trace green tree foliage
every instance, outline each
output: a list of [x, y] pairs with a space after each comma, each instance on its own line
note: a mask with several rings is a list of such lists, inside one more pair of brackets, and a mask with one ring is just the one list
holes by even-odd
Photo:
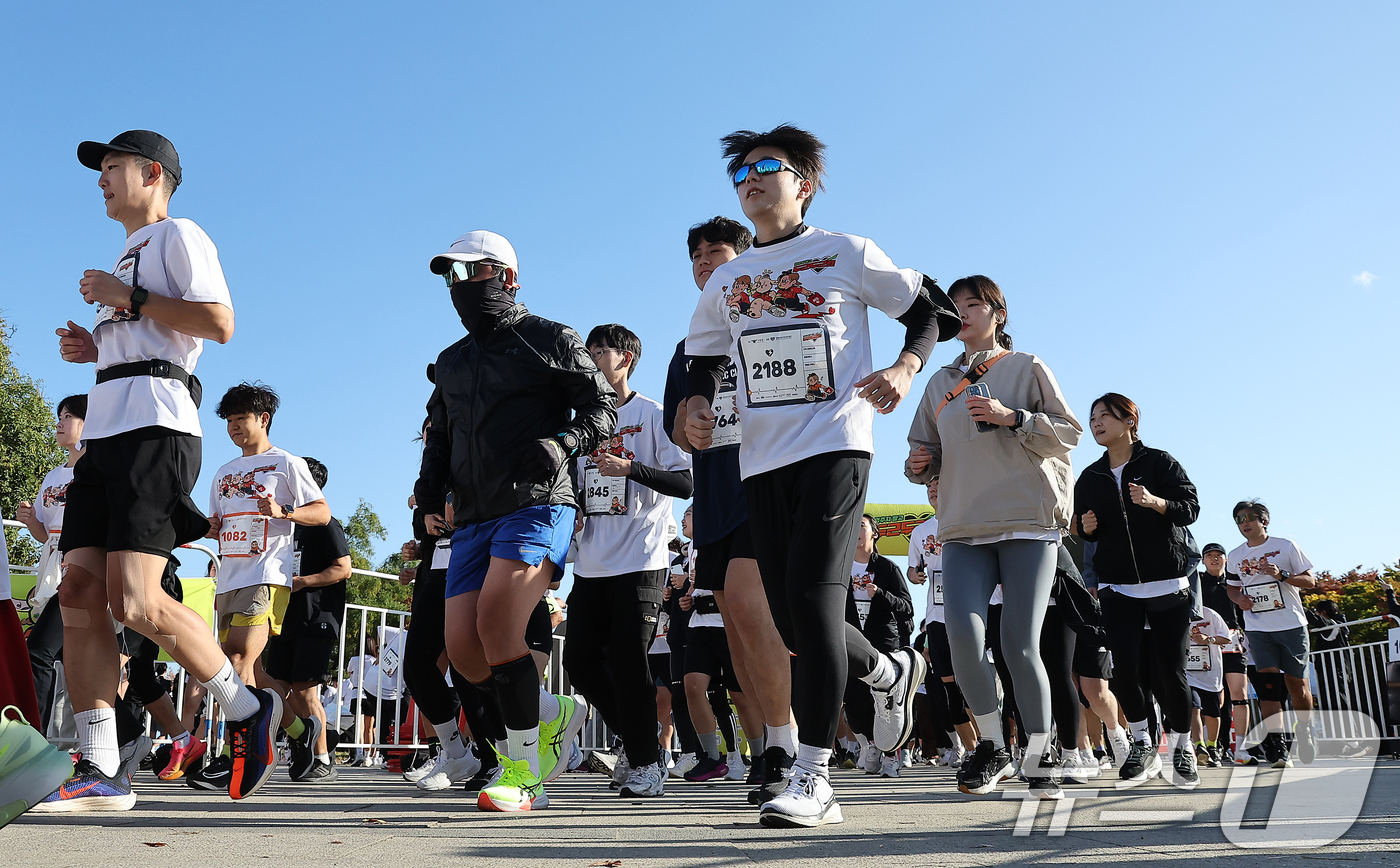
[[[55, 421], [52, 406], [44, 397], [37, 381], [19, 371], [13, 363], [9, 341], [12, 330], [0, 317], [0, 515], [13, 520], [18, 502], [35, 498], [43, 477], [50, 469], [64, 463], [66, 456], [54, 437]], [[13, 528], [5, 528], [6, 540], [11, 563], [25, 566], [37, 563], [39, 548], [27, 534]]]
[[[1394, 587], [1400, 580], [1400, 563], [1393, 565], [1383, 565], [1380, 570], [1365, 570], [1359, 566], [1341, 575], [1335, 576], [1325, 570], [1318, 573], [1318, 589], [1304, 594], [1304, 604], [1310, 607], [1323, 598], [1330, 598], [1336, 602], [1344, 620], [1351, 621], [1388, 614], [1385, 589], [1381, 582], [1382, 578]], [[1385, 620], [1350, 627], [1350, 643], [1357, 645], [1387, 640], [1388, 628], [1396, 626], [1393, 621]]]
[[[376, 564], [374, 540], [387, 540], [387, 532], [380, 518], [369, 503], [361, 499], [353, 515], [341, 523], [345, 531], [353, 568], [397, 575], [402, 564], [401, 554], [397, 550], [389, 557]], [[411, 586], [400, 585], [397, 580], [353, 574], [347, 583], [347, 602], [352, 604], [394, 610], [408, 611], [411, 606]], [[346, 660], [358, 653], [361, 631], [361, 619], [358, 611], [352, 610], [346, 622]], [[371, 612], [364, 623], [372, 630], [381, 625], [380, 614]], [[398, 626], [398, 618], [390, 616], [389, 626]]]

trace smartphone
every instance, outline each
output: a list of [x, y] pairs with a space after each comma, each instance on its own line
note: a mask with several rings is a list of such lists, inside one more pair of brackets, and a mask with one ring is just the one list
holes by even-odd
[[[981, 382], [971, 384], [966, 388], [965, 393], [968, 397], [974, 396], [978, 396], [986, 398], [991, 398], [990, 390], [986, 384]], [[1000, 426], [993, 423], [978, 421], [976, 425], [978, 433], [986, 433], [996, 431]]]

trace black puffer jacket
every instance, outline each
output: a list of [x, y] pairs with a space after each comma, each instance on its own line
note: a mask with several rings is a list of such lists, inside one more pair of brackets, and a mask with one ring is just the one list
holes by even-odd
[[532, 315], [519, 303], [480, 336], [470, 334], [440, 353], [435, 365], [435, 388], [427, 408], [430, 418], [419, 477], [415, 489], [418, 504], [429, 513], [441, 513], [447, 490], [453, 490], [456, 525], [462, 526], [496, 519], [531, 505], [578, 505], [569, 472], [573, 461], [565, 461], [553, 479], [538, 483], [525, 482], [521, 454], [530, 442], [568, 431], [578, 437], [581, 455], [592, 451], [610, 434], [616, 422], [615, 393], [595, 365], [580, 336], [570, 327]]
[[[1184, 529], [1196, 521], [1199, 513], [1198, 493], [1181, 466], [1168, 452], [1144, 446], [1139, 440], [1123, 470], [1121, 488], [1115, 481], [1106, 453], [1083, 472], [1074, 487], [1074, 510], [1082, 532], [1083, 514], [1093, 510], [1098, 523], [1095, 533], [1080, 533], [1083, 539], [1097, 543], [1092, 563], [1101, 587], [1106, 584], [1132, 584], [1187, 577], [1200, 555]], [[1165, 514], [1134, 504], [1129, 493], [1129, 483], [1143, 486], [1152, 494], [1169, 501]]]
[[[903, 573], [891, 560], [875, 552], [866, 567], [873, 576], [875, 587], [870, 609], [862, 633], [878, 651], [893, 652], [907, 644], [908, 627], [912, 625], [913, 608], [912, 601]], [[846, 621], [860, 629], [860, 621], [854, 595], [847, 594]]]

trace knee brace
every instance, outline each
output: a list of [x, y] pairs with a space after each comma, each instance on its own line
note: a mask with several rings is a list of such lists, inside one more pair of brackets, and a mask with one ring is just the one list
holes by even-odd
[[1248, 706], [1248, 701], [1244, 699], [1232, 699], [1229, 703], [1233, 706]]

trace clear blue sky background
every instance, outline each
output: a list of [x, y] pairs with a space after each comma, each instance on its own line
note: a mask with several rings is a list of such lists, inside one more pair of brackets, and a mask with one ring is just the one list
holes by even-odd
[[[522, 302], [583, 332], [602, 321], [628, 324], [645, 344], [635, 387], [660, 398], [666, 361], [685, 330], [695, 297], [683, 243], [687, 226], [717, 213], [741, 217], [718, 152], [721, 134], [794, 121], [829, 143], [830, 177], [808, 216], [816, 226], [873, 237], [898, 262], [941, 279], [985, 272], [1006, 290], [1016, 345], [1048, 361], [1082, 420], [1096, 394], [1121, 390], [1142, 405], [1144, 439], [1177, 455], [1201, 490], [1200, 540], [1237, 544], [1229, 506], [1256, 495], [1272, 506], [1275, 532], [1296, 539], [1319, 566], [1337, 570], [1396, 561], [1396, 299], [1400, 270], [1400, 55], [1394, 50], [1400, 7], [1382, 2], [1342, 4], [927, 4], [239, 4], [221, 11], [198, 5], [31, 4], [9, 10], [0, 74], [9, 152], [0, 241], [5, 263], [0, 309], [15, 329], [16, 360], [54, 398], [90, 387], [93, 369], [61, 363], [52, 330], [68, 318], [91, 324], [75, 286], [83, 268], [111, 268], [124, 235], [104, 214], [94, 173], [76, 164], [75, 144], [133, 128], [155, 128], [177, 143], [185, 173], [171, 213], [197, 220], [217, 243], [238, 314], [232, 343], [208, 346], [198, 371], [206, 386], [204, 479], [235, 453], [212, 409], [225, 387], [260, 378], [282, 393], [276, 443], [329, 464], [332, 507], [343, 517], [364, 497], [392, 529], [380, 556], [411, 534], [405, 502], [417, 470], [415, 435], [429, 390], [423, 368], [462, 330], [427, 259], [468, 228], [502, 231], [521, 255]], [[871, 501], [919, 501], [900, 473], [914, 400], [877, 422]], [[903, 329], [883, 318], [873, 325], [883, 361], [893, 360]], [[1072, 458], [1081, 469], [1101, 454], [1088, 436]]]

